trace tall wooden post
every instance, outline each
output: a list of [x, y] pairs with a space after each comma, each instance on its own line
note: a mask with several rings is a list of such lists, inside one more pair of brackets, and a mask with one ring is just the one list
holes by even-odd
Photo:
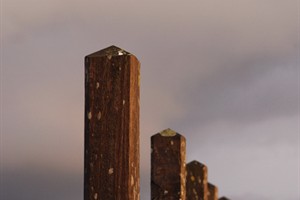
[[98, 52], [96, 52], [85, 57], [85, 132], [84, 175], [84, 200], [139, 200], [139, 78], [140, 64], [137, 58], [133, 55], [115, 46], [111, 46]]
[[186, 147], [185, 138], [171, 129], [167, 129], [151, 137], [151, 198], [153, 200], [186, 200], [186, 178], [185, 159]]
[[207, 175], [208, 171], [206, 166], [197, 161], [192, 161], [186, 165], [187, 174], [186, 181], [186, 192], [187, 200], [208, 200], [208, 192], [207, 179]]
[[218, 188], [214, 185], [210, 183], [208, 183], [208, 200], [218, 200]]

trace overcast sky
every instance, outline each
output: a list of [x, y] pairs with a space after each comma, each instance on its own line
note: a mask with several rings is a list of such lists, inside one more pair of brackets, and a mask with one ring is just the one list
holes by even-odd
[[0, 147], [1, 185], [0, 198], [6, 200], [67, 200], [83, 200], [83, 168], [84, 56], [112, 45], [123, 48], [137, 56], [141, 63], [141, 200], [150, 200], [150, 136], [166, 128], [171, 128], [185, 136], [187, 141], [187, 161], [196, 160], [208, 165], [209, 181], [218, 186], [220, 196], [225, 195], [235, 200], [299, 200], [300, 177], [299, 172], [300, 145], [299, 126], [299, 29], [300, 4], [298, 0], [194, 0], [188, 1], [154, 0], [150, 1], [50, 0], [1, 0], [1, 134]]

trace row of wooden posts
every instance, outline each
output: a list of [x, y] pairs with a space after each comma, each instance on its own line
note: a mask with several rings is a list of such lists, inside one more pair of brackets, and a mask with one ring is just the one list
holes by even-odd
[[[138, 60], [134, 55], [115, 46], [112, 46], [89, 55], [85, 57], [85, 110], [84, 177], [84, 200], [140, 200], [139, 153], [139, 108], [140, 86], [140, 64]], [[185, 138], [171, 129], [167, 129], [151, 137], [151, 199], [156, 200], [218, 200], [218, 191], [217, 187], [207, 182], [207, 167], [199, 162], [195, 161], [186, 164], [185, 160], [186, 148]], [[228, 198], [222, 197], [223, 200]]]
[[[151, 137], [151, 199], [172, 199], [177, 200], [181, 199], [192, 200], [218, 200], [218, 188], [214, 185], [208, 182], [208, 171], [207, 166], [197, 161], [193, 161], [186, 164], [186, 141], [185, 137], [170, 129], [166, 129], [156, 134]], [[226, 200], [226, 197], [221, 197], [220, 200]]]

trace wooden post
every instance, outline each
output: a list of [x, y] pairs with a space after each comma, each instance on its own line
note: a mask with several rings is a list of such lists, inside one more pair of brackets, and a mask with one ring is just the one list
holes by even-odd
[[151, 139], [151, 200], [186, 200], [186, 178], [185, 159], [186, 147], [185, 138], [171, 129], [167, 129], [152, 136]]
[[115, 46], [111, 46], [98, 52], [96, 52], [85, 57], [85, 132], [84, 175], [84, 200], [135, 200], [139, 199], [139, 73], [140, 65], [138, 59], [133, 55]]
[[210, 183], [208, 183], [208, 200], [218, 200], [218, 188], [214, 185]]
[[207, 167], [203, 164], [197, 161], [192, 161], [186, 165], [187, 174], [186, 181], [186, 192], [187, 200], [208, 200], [208, 195], [207, 176]]
[[221, 200], [231, 200], [226, 197], [222, 197], [218, 199]]

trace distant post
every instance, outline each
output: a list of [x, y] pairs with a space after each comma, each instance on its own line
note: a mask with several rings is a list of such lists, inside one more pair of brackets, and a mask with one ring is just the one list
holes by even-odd
[[219, 198], [219, 200], [230, 200], [230, 199], [226, 197], [223, 197]]
[[208, 194], [207, 175], [208, 171], [206, 166], [197, 161], [192, 161], [186, 165], [187, 174], [186, 181], [186, 194], [187, 200], [208, 200]]
[[85, 131], [84, 136], [85, 140], [84, 165], [84, 200], [139, 200], [139, 80], [140, 64], [137, 58], [133, 55], [115, 46], [111, 46], [98, 52], [96, 52], [85, 57]]
[[208, 183], [208, 200], [218, 200], [218, 188], [214, 185], [210, 183]]
[[151, 200], [186, 200], [186, 178], [185, 159], [186, 147], [185, 138], [181, 135], [170, 129], [165, 130], [152, 136], [151, 139]]

